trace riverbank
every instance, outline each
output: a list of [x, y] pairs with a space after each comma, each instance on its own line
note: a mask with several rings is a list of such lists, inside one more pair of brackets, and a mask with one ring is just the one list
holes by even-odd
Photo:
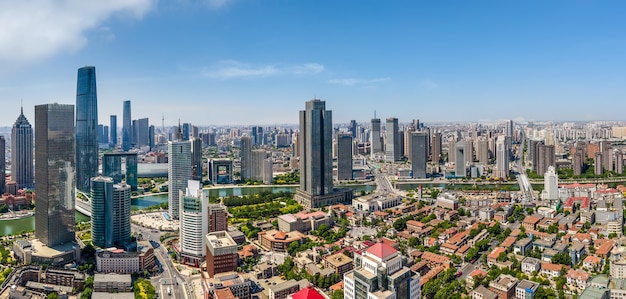
[[34, 211], [30, 210], [28, 211], [8, 212], [1, 215], [0, 216], [0, 221], [15, 220], [16, 220], [29, 217], [34, 215], [35, 213]]

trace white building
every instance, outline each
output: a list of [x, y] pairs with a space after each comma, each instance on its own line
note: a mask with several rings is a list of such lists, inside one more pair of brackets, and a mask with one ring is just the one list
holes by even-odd
[[379, 242], [369, 248], [361, 255], [355, 253], [356, 268], [344, 275], [344, 299], [351, 299], [359, 298], [378, 299], [419, 299], [421, 295], [420, 278], [420, 274], [415, 274], [408, 268], [403, 266], [402, 257], [397, 250], [385, 243]]
[[543, 200], [559, 200], [558, 181], [558, 176], [553, 166], [549, 166], [547, 171], [544, 175], [544, 189], [541, 196]]
[[185, 192], [179, 190], [180, 214], [180, 258], [182, 263], [194, 266], [199, 267], [203, 260], [206, 254], [205, 240], [204, 236], [208, 234], [209, 220], [208, 208], [207, 207], [208, 200], [202, 189], [200, 181], [189, 180], [188, 185]]

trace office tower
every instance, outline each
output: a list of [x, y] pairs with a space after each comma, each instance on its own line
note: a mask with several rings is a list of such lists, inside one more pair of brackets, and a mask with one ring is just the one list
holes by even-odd
[[595, 153], [594, 162], [594, 174], [597, 175], [602, 175], [603, 173], [603, 168], [602, 164], [603, 156], [601, 152], [597, 152]]
[[209, 218], [208, 225], [209, 223], [208, 230], [209, 232], [213, 232], [224, 231], [228, 230], [228, 212], [225, 206], [218, 204], [208, 204], [208, 212]]
[[456, 140], [453, 138], [448, 140], [448, 161], [449, 163], [457, 161], [456, 160]]
[[90, 191], [90, 181], [92, 177], [96, 177], [98, 172], [98, 117], [97, 102], [96, 79], [95, 67], [89, 66], [78, 69], [76, 100], [76, 188], [87, 195]]
[[182, 140], [185, 141], [189, 140], [190, 139], [190, 135], [192, 128], [191, 130], [192, 125], [189, 123], [184, 123], [182, 127]]
[[470, 138], [465, 138], [464, 153], [465, 157], [464, 158], [466, 162], [471, 164], [474, 160], [473, 155], [473, 140]]
[[489, 147], [488, 140], [482, 137], [478, 139], [477, 144], [476, 154], [478, 162], [486, 166], [489, 162]]
[[584, 161], [584, 156], [583, 152], [577, 151], [576, 151], [573, 156], [573, 174], [577, 176], [582, 174], [583, 167]]
[[539, 144], [537, 148], [537, 156], [538, 154], [537, 163], [537, 174], [541, 175], [547, 171], [549, 166], [557, 167], [555, 162], [556, 158], [555, 153], [555, 149], [553, 145], [547, 145]]
[[514, 139], [514, 125], [513, 120], [508, 120], [506, 121], [505, 130], [505, 136], [510, 137], [511, 141]]
[[381, 128], [380, 119], [375, 118], [371, 120], [371, 128], [372, 126], [370, 138], [371, 138], [371, 154], [380, 153], [383, 151], [381, 139]]
[[431, 161], [438, 165], [441, 159], [442, 151], [442, 134], [439, 132], [437, 132], [432, 135], [432, 141], [431, 145], [432, 149], [431, 153]]
[[147, 146], [149, 146], [149, 119], [147, 118], [143, 118], [132, 122], [136, 123], [133, 127], [133, 128], [136, 133], [135, 145], [138, 147]]
[[198, 138], [199, 136], [199, 128], [196, 126], [192, 126], [191, 128], [191, 132], [190, 137], [193, 138]]
[[325, 109], [325, 101], [314, 99], [306, 102], [305, 106], [305, 110], [299, 112], [300, 134], [299, 138], [300, 148], [300, 187], [297, 191], [296, 200], [306, 208], [316, 208], [327, 203], [323, 199], [325, 196], [333, 193], [332, 160], [332, 111]]
[[[137, 190], [138, 182], [138, 160], [136, 152], [117, 152], [113, 153], [105, 153], [102, 157], [102, 172], [103, 176], [110, 177], [113, 179], [114, 184], [121, 183], [124, 176], [126, 183], [130, 185], [132, 191]], [[124, 172], [122, 172], [122, 159], [126, 167]]]
[[123, 102], [123, 111], [122, 144], [122, 151], [126, 151], [130, 150], [132, 142], [133, 142], [132, 137], [132, 132], [133, 132], [132, 128], [131, 111], [131, 101], [128, 100]]
[[206, 269], [208, 277], [213, 278], [216, 274], [226, 272], [232, 272], [237, 270], [238, 262], [238, 245], [226, 231], [217, 231], [205, 235], [206, 253]]
[[253, 145], [263, 145], [264, 143], [264, 137], [263, 128], [259, 126], [253, 126], [252, 129], [251, 133], [252, 135], [252, 139]]
[[401, 134], [403, 138], [402, 139], [402, 148], [403, 148], [401, 156], [406, 156], [408, 161], [411, 162], [412, 154], [411, 156], [412, 137], [412, 133], [417, 131], [411, 126], [408, 126]]
[[376, 298], [419, 299], [421, 296], [420, 275], [411, 271], [409, 268], [404, 265], [402, 255], [395, 249], [386, 243], [378, 242], [361, 254], [354, 252], [355, 269], [344, 274], [344, 288], [343, 290], [345, 299]]
[[401, 160], [401, 151], [400, 146], [401, 146], [399, 133], [398, 122], [398, 118], [387, 118], [386, 122], [386, 126], [385, 153], [385, 160], [388, 162], [395, 162]]
[[509, 172], [509, 160], [510, 162], [509, 154], [508, 141], [507, 143], [508, 136], [499, 136], [496, 142], [496, 171], [495, 175], [497, 178], [504, 179], [508, 178]]
[[11, 133], [11, 174], [12, 178], [17, 184], [19, 188], [34, 188], [34, 175], [33, 152], [33, 130], [31, 125], [23, 113], [23, 108], [21, 108], [21, 112], [14, 124]]
[[194, 180], [189, 180], [188, 185], [185, 191], [179, 190], [180, 212], [180, 257], [181, 263], [187, 264], [198, 268], [206, 256], [205, 237], [209, 233], [208, 219], [208, 211], [207, 207], [208, 199], [202, 189], [200, 181]]
[[351, 134], [338, 134], [337, 137], [338, 157], [337, 158], [337, 180], [352, 180], [353, 178], [352, 160], [353, 154], [353, 140]]
[[152, 150], [155, 146], [155, 126], [150, 124], [148, 134], [149, 146], [150, 150]]
[[129, 185], [123, 182], [119, 184], [115, 184], [113, 178], [102, 176], [91, 178], [92, 216], [92, 241], [94, 245], [103, 248], [107, 248], [115, 246], [122, 247], [130, 240], [131, 189]]
[[426, 132], [413, 132], [411, 135], [411, 152], [410, 152], [412, 167], [412, 178], [417, 179], [426, 179], [426, 172], [427, 150], [426, 150], [428, 138]]
[[257, 181], [262, 181], [263, 179], [264, 165], [264, 160], [268, 158], [268, 153], [263, 149], [256, 149], [252, 151], [252, 168], [252, 179], [256, 180]]
[[41, 242], [50, 247], [74, 241], [75, 237], [75, 216], [74, 212], [75, 186], [75, 152], [74, 105], [56, 104], [35, 105], [35, 142], [37, 146], [35, 150], [35, 179], [36, 183], [35, 196], [37, 207], [35, 214], [35, 235]]
[[615, 170], [617, 174], [622, 174], [623, 172], [624, 159], [622, 151], [618, 150], [615, 153]]
[[273, 182], [273, 161], [271, 157], [269, 157], [263, 160], [263, 173], [262, 180], [264, 184], [272, 184]]
[[118, 140], [117, 139], [117, 115], [110, 115], [110, 146], [111, 144], [114, 149], [117, 144]]
[[104, 131], [105, 126], [101, 124], [98, 124], [97, 129], [97, 139], [99, 144], [103, 144], [108, 142], [103, 141], [105, 140], [105, 131]]
[[411, 125], [410, 123], [410, 127], [414, 130], [412, 131], [418, 131], [422, 130], [420, 128], [420, 120], [418, 119], [413, 119]]
[[542, 193], [542, 200], [559, 200], [558, 193], [558, 176], [556, 172], [554, 167], [550, 166], [547, 171], [544, 175], [544, 189]]
[[351, 120], [348, 129], [350, 134], [352, 138], [356, 138], [357, 136], [357, 124], [356, 120]]
[[202, 161], [202, 143], [200, 139], [193, 136], [190, 140], [191, 146], [192, 180], [202, 181], [202, 172], [203, 168]]
[[466, 175], [466, 161], [465, 159], [466, 155], [464, 154], [465, 150], [464, 148], [466, 143], [464, 141], [461, 141], [457, 142], [454, 148], [455, 154], [455, 176], [458, 177], [465, 177]]
[[4, 194], [5, 193], [6, 181], [6, 177], [5, 179], [6, 173], [6, 142], [4, 136], [0, 135], [0, 195]]
[[172, 141], [168, 142], [168, 172], [169, 186], [168, 195], [169, 213], [173, 219], [179, 219], [179, 191], [185, 190], [187, 183], [191, 178], [191, 143], [188, 141], [180, 141]]
[[253, 142], [252, 138], [247, 136], [242, 136], [240, 142], [240, 176], [242, 181], [253, 178], [252, 171], [252, 142]]

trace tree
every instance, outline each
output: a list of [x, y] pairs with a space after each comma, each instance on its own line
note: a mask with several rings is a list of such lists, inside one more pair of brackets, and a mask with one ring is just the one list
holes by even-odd
[[344, 294], [342, 290], [336, 290], [335, 292], [334, 290], [331, 296], [331, 299], [342, 299], [344, 298]]
[[51, 292], [53, 293], [48, 294], [47, 298], [50, 299], [57, 299], [59, 298], [57, 293], [55, 292]]
[[555, 264], [560, 264], [570, 266], [571, 264], [571, 258], [568, 253], [564, 252], [561, 252], [556, 254], [551, 258], [551, 262]]

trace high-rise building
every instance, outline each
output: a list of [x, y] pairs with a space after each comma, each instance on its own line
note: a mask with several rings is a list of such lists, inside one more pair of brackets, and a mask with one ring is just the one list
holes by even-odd
[[98, 172], [98, 117], [97, 102], [96, 79], [95, 67], [89, 66], [78, 69], [76, 101], [76, 186], [79, 191], [89, 194], [90, 190], [90, 181], [92, 177], [96, 177]]
[[148, 137], [149, 147], [151, 151], [155, 146], [155, 127], [154, 125], [150, 125], [148, 131]]
[[263, 127], [257, 126], [253, 126], [251, 132], [253, 145], [263, 145], [264, 143], [264, 139], [265, 135], [264, 134]]
[[253, 142], [251, 137], [247, 136], [242, 136], [240, 142], [240, 176], [242, 181], [253, 178], [252, 171], [252, 144]]
[[208, 230], [209, 232], [213, 232], [224, 231], [228, 230], [228, 212], [225, 206], [218, 204], [208, 204], [208, 212], [209, 218], [208, 225], [209, 223]]
[[168, 195], [169, 213], [173, 219], [179, 219], [179, 191], [183, 191], [187, 187], [187, 183], [191, 178], [191, 143], [187, 141], [178, 140], [180, 141], [172, 141], [168, 142], [168, 174], [169, 186]]
[[573, 156], [573, 174], [577, 176], [582, 174], [583, 167], [584, 161], [584, 153], [579, 151], [576, 151]]
[[460, 142], [457, 142], [454, 148], [455, 156], [455, 176], [458, 177], [465, 177], [466, 175], [466, 161], [465, 159], [466, 155], [464, 154], [465, 150], [465, 144], [467, 144], [463, 141], [458, 141]]
[[602, 175], [603, 173], [603, 165], [602, 167], [603, 156], [601, 152], [596, 152], [594, 158], [594, 174], [597, 175]]
[[508, 178], [509, 172], [509, 149], [507, 140], [509, 136], [499, 136], [496, 142], [496, 171], [495, 175], [497, 178], [504, 179]]
[[427, 144], [427, 134], [424, 132], [412, 132], [411, 135], [411, 152], [412, 174], [412, 178], [417, 179], [426, 179], [426, 170], [427, 152], [426, 148]]
[[514, 125], [513, 120], [508, 120], [506, 121], [505, 130], [505, 136], [509, 137], [510, 139], [510, 141], [514, 140]]
[[547, 171], [544, 175], [544, 189], [542, 192], [542, 200], [559, 200], [558, 191], [558, 176], [556, 172], [554, 167], [550, 166]]
[[130, 202], [131, 190], [129, 185], [124, 183], [114, 184], [113, 178], [102, 176], [91, 178], [92, 216], [92, 241], [94, 245], [103, 248], [107, 248], [115, 246], [122, 246], [130, 241], [130, 216], [131, 204]]
[[23, 108], [21, 108], [21, 112], [13, 126], [11, 133], [11, 171], [12, 179], [17, 183], [19, 188], [34, 188], [34, 175], [33, 152], [33, 130], [31, 125], [23, 113]]
[[432, 151], [431, 159], [435, 164], [439, 164], [440, 158], [441, 160], [442, 148], [442, 134], [439, 132], [437, 132], [432, 135], [432, 145], [431, 143]]
[[325, 205], [334, 204], [345, 199], [341, 194], [335, 194], [333, 189], [332, 162], [332, 136], [333, 132], [332, 123], [332, 112], [325, 109], [325, 102], [318, 99], [314, 99], [306, 102], [305, 110], [299, 112], [300, 124], [300, 134], [299, 138], [300, 146], [300, 187], [296, 192], [295, 199], [306, 208], [317, 208]]
[[273, 160], [271, 156], [263, 160], [263, 173], [262, 180], [264, 184], [268, 184], [268, 185], [273, 183]]
[[137, 120], [136, 120], [135, 124], [133, 127], [134, 132], [136, 137], [135, 142], [136, 147], [149, 146], [149, 119], [147, 118], [142, 118]]
[[555, 149], [554, 145], [546, 145], [540, 144], [537, 148], [537, 153], [538, 157], [537, 162], [537, 174], [542, 174], [546, 172], [549, 166], [556, 167], [556, 161]]
[[238, 257], [237, 244], [226, 231], [210, 232], [205, 236], [206, 252], [206, 267], [207, 275], [212, 278], [219, 273], [236, 271], [238, 263]]
[[401, 145], [399, 129], [398, 124], [398, 118], [387, 118], [386, 122], [385, 145], [385, 160], [388, 162], [395, 162], [401, 160]]
[[203, 169], [202, 156], [202, 140], [196, 137], [192, 137], [190, 140], [191, 146], [192, 180], [202, 181], [202, 173]]
[[128, 101], [124, 101], [123, 106], [122, 141], [122, 151], [129, 151], [133, 142], [132, 138], [133, 132], [132, 128], [131, 107], [131, 100], [126, 100]]
[[473, 140], [470, 138], [465, 138], [464, 153], [465, 157], [464, 158], [466, 162], [471, 164], [474, 160], [473, 155]]
[[181, 262], [198, 268], [203, 261], [206, 254], [205, 237], [209, 230], [208, 221], [209, 223], [207, 206], [208, 200], [202, 189], [200, 181], [193, 180], [189, 180], [188, 185], [185, 191], [179, 190], [180, 204], [180, 258]]
[[378, 299], [394, 298], [401, 299], [418, 299], [421, 297], [420, 274], [415, 274], [407, 267], [403, 263], [403, 257], [396, 249], [385, 243], [379, 242], [369, 248], [361, 254], [355, 252], [355, 269], [344, 274], [344, 288], [343, 290], [345, 299], [359, 299], [363, 298]]
[[122, 181], [121, 183], [113, 185], [113, 198], [112, 202], [113, 210], [113, 220], [112, 225], [113, 235], [113, 244], [125, 245], [130, 241], [131, 231], [131, 222], [130, 218], [131, 210], [131, 186]]
[[110, 146], [111, 144], [113, 148], [116, 146], [118, 142], [117, 138], [117, 115], [110, 115]]
[[75, 213], [74, 209], [75, 191], [75, 170], [76, 152], [74, 121], [74, 105], [56, 104], [35, 105], [35, 142], [37, 146], [35, 150], [35, 177], [36, 185], [35, 199], [37, 206], [35, 214], [35, 235], [41, 242], [50, 247], [75, 241]]
[[349, 134], [338, 134], [337, 137], [338, 157], [337, 158], [337, 180], [353, 180], [353, 164], [352, 160], [353, 154], [353, 137]]
[[268, 153], [263, 149], [256, 149], [252, 151], [252, 177], [254, 180], [261, 181], [263, 180], [264, 168], [264, 162], [268, 157]]
[[[137, 189], [138, 183], [138, 167], [137, 152], [116, 152], [114, 153], [105, 153], [102, 157], [102, 172], [103, 176], [110, 177], [113, 179], [114, 184], [122, 182], [122, 178], [125, 177], [126, 183], [130, 185], [133, 191]], [[122, 159], [126, 167], [124, 173], [122, 170]]]
[[182, 140], [185, 141], [189, 140], [190, 138], [191, 133], [192, 129], [192, 124], [190, 123], [184, 123], [182, 126]]
[[6, 190], [5, 191], [6, 183], [6, 177], [5, 179], [6, 173], [6, 142], [4, 136], [0, 135], [0, 194], [4, 194]]
[[371, 120], [371, 128], [372, 126], [370, 138], [371, 138], [371, 153], [373, 154], [377, 153], [381, 153], [383, 150], [381, 139], [381, 126], [380, 119], [375, 118]]
[[618, 150], [615, 153], [615, 169], [616, 173], [621, 174], [625, 171], [623, 169], [624, 163], [624, 159], [622, 151]]
[[412, 126], [408, 126], [401, 134], [402, 134], [402, 146], [403, 150], [402, 151], [402, 155], [407, 157], [408, 162], [413, 162], [411, 161], [412, 155], [411, 156], [412, 137], [412, 133], [416, 132], [416, 131]]
[[478, 139], [477, 143], [476, 154], [478, 162], [486, 166], [489, 162], [489, 143], [487, 139], [483, 137], [482, 137]]
[[356, 120], [351, 120], [349, 126], [349, 132], [352, 138], [356, 138], [357, 136], [357, 124]]

